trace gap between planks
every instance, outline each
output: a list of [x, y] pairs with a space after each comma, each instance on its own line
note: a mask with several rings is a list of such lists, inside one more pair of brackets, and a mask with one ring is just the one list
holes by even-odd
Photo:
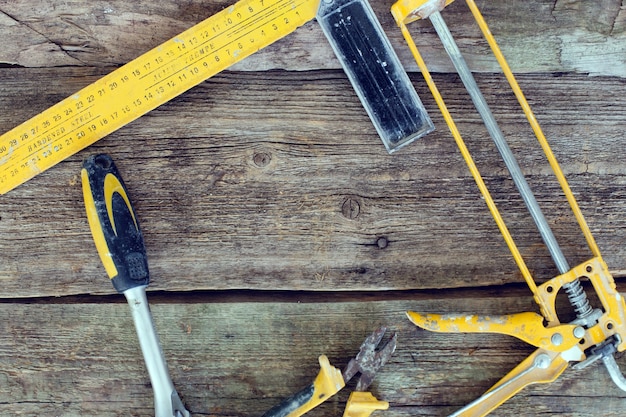
[[[493, 286], [424, 290], [354, 291], [298, 291], [276, 290], [252, 290], [244, 289], [222, 290], [182, 291], [148, 291], [148, 295], [150, 304], [177, 304], [244, 303], [338, 303], [360, 302], [401, 301], [411, 300], [418, 301], [435, 299], [446, 300], [455, 300], [476, 298], [491, 299], [506, 297], [531, 297], [532, 295], [525, 283], [510, 283], [497, 286]], [[93, 304], [126, 303], [125, 299], [121, 294], [99, 295], [81, 294], [51, 297], [0, 298], [0, 304]], [[626, 294], [626, 277], [614, 277], [618, 290]], [[589, 283], [582, 283], [590, 295], [594, 292]]]

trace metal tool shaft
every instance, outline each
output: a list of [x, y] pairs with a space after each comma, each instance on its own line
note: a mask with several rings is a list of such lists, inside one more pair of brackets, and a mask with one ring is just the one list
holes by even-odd
[[[472, 100], [503, 160], [558, 270], [561, 275], [569, 271], [570, 267], [549, 225], [508, 144], [474, 78], [470, 69], [461, 53], [440, 12], [437, 11], [428, 16]], [[576, 279], [570, 283], [563, 285], [570, 302], [576, 311], [578, 317], [584, 325], [588, 326], [592, 324], [587, 322], [593, 313], [593, 309], [590, 305], [580, 281]]]
[[186, 410], [175, 389], [171, 380], [149, 307], [144, 285], [126, 290], [124, 294], [130, 306], [139, 341], [154, 393], [155, 417], [189, 417], [190, 415]]
[[532, 192], [486, 101], [479, 88], [467, 64], [440, 13], [436, 12], [430, 15], [430, 19], [457, 71], [485, 125], [504, 161], [520, 194], [530, 213], [555, 263], [559, 273], [563, 274], [570, 270], [569, 265]]

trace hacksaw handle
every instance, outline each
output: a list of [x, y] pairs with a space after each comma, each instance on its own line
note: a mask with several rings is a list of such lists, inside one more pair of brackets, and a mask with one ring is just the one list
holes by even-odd
[[85, 161], [81, 172], [83, 193], [88, 220], [97, 250], [107, 273], [117, 291], [121, 293], [132, 288], [149, 285], [149, 275], [147, 257], [142, 234], [124, 183], [111, 157], [107, 155], [102, 154], [91, 156]]

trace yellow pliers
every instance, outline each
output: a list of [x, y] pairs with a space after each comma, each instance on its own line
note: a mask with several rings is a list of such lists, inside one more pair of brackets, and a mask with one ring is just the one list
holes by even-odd
[[371, 383], [376, 373], [390, 358], [396, 348], [397, 338], [395, 333], [381, 347], [377, 349], [386, 331], [386, 327], [380, 327], [367, 337], [361, 346], [360, 350], [356, 357], [350, 360], [343, 371], [332, 366], [325, 355], [319, 356], [320, 371], [312, 383], [266, 412], [262, 417], [297, 417], [306, 413], [319, 405], [341, 390], [357, 373], [361, 374], [356, 386], [355, 391], [351, 393], [343, 417], [368, 417], [373, 411], [388, 409], [389, 403], [377, 400], [371, 393], [365, 391]]

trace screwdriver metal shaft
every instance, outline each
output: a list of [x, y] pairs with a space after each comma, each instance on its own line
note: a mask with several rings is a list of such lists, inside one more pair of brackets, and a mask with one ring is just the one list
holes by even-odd
[[137, 334], [154, 393], [155, 417], [190, 417], [190, 413], [185, 408], [173, 384], [169, 373], [150, 310], [146, 294], [146, 285], [129, 289], [123, 292], [130, 307]]

